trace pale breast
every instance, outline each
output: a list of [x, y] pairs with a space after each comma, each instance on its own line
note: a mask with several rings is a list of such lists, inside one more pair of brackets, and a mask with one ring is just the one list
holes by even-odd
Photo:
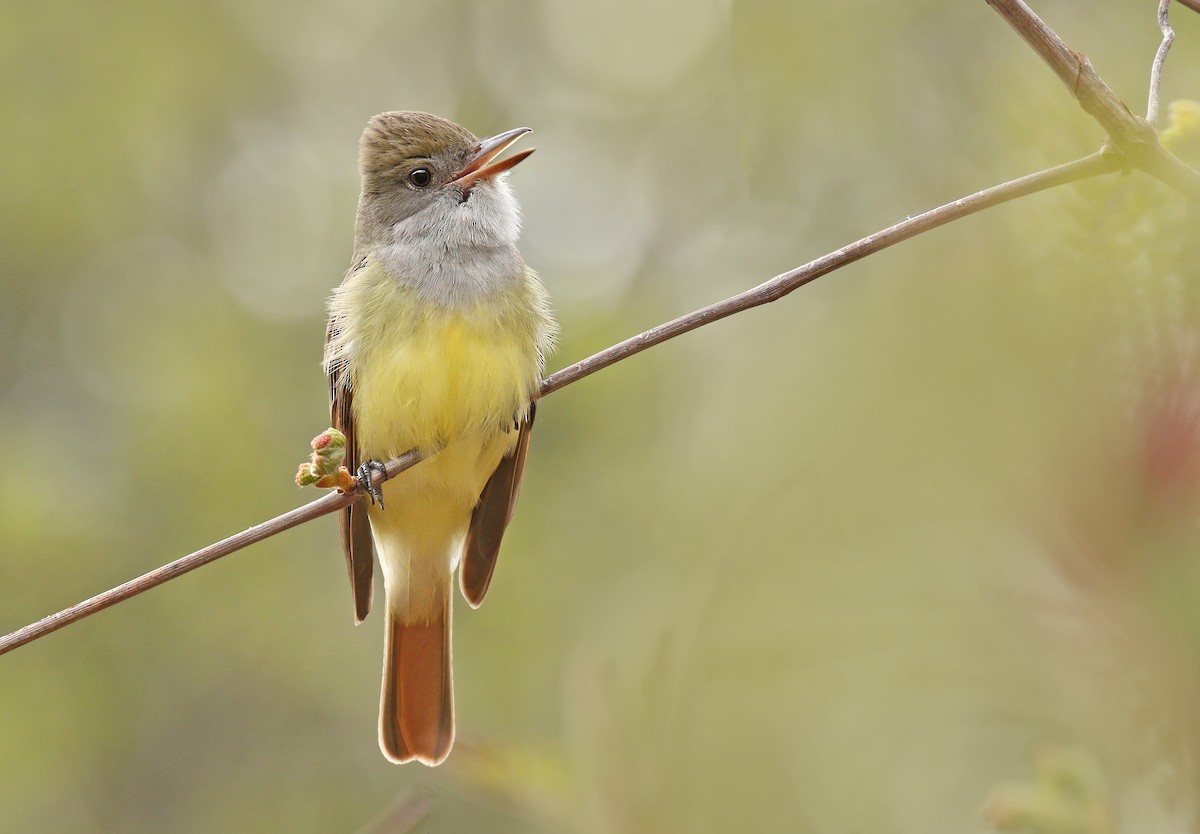
[[543, 289], [535, 274], [526, 269], [503, 284], [454, 303], [435, 303], [375, 261], [371, 261], [344, 281], [331, 299], [332, 336], [326, 350], [326, 365], [348, 367], [359, 448], [363, 455], [383, 460], [416, 447], [428, 452], [468, 434], [498, 432], [511, 427], [515, 415], [523, 414], [540, 381], [543, 354], [550, 348], [555, 329]]

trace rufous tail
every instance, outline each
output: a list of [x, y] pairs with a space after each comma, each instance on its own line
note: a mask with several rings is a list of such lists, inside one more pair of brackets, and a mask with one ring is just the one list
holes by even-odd
[[444, 592], [441, 604], [435, 606], [427, 620], [413, 623], [403, 622], [403, 614], [396, 614], [388, 605], [380, 719], [380, 746], [383, 753], [391, 762], [402, 763], [415, 760], [431, 766], [440, 764], [448, 755], [454, 740], [454, 719], [451, 662], [451, 594]]

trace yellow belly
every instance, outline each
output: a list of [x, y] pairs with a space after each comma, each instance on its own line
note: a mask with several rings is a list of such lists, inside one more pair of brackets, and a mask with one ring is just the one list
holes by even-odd
[[350, 368], [356, 435], [360, 456], [386, 460], [415, 447], [427, 453], [475, 434], [490, 435], [510, 429], [515, 415], [523, 414], [540, 380], [541, 353], [549, 347], [554, 328], [540, 283], [528, 270], [512, 282], [464, 303], [446, 307], [421, 298], [378, 264], [372, 262], [346, 280], [335, 294], [330, 310], [337, 327], [326, 360], [346, 362]]
[[518, 438], [513, 421], [524, 414], [540, 368], [534, 335], [497, 325], [497, 317], [478, 309], [470, 311], [434, 311], [392, 320], [386, 337], [377, 339], [370, 350], [356, 356], [353, 401], [360, 459], [387, 460], [415, 447], [433, 456], [384, 484], [385, 512], [372, 507], [370, 515], [386, 583], [409, 597], [397, 604], [418, 613], [435, 602], [423, 593], [443, 583], [459, 551], [472, 510], [488, 478]]
[[488, 478], [518, 438], [513, 421], [524, 416], [541, 377], [540, 350], [548, 347], [553, 328], [539, 282], [530, 272], [507, 289], [453, 308], [424, 302], [374, 263], [345, 281], [333, 300], [333, 316], [340, 324], [331, 354], [349, 358], [355, 431], [359, 460], [387, 460], [414, 448], [432, 456], [383, 485], [386, 511], [374, 506], [368, 511], [391, 605], [417, 616], [435, 601], [459, 552], [472, 510]]
[[382, 339], [355, 359], [354, 404], [358, 445], [363, 454], [384, 460], [416, 447], [427, 453], [472, 435], [492, 435], [512, 429], [515, 417], [524, 412], [539, 370], [536, 347], [530, 334], [507, 331], [479, 310], [469, 312], [439, 311], [395, 321], [390, 338]]

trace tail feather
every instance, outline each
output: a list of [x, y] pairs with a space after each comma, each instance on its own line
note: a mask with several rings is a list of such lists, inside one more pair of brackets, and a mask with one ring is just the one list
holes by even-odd
[[454, 725], [451, 662], [451, 594], [444, 593], [442, 605], [436, 607], [427, 621], [406, 624], [388, 605], [380, 721], [380, 748], [389, 760], [400, 763], [416, 760], [431, 766], [439, 764], [448, 756], [454, 737]]

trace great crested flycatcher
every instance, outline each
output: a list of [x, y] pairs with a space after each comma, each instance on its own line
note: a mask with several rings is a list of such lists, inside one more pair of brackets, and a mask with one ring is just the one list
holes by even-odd
[[352, 265], [332, 297], [324, 363], [329, 382], [333, 425], [347, 435], [347, 463], [369, 484], [372, 467], [414, 448], [429, 457], [342, 512], [342, 536], [359, 623], [368, 614], [372, 599], [373, 551], [378, 553], [386, 594], [386, 633], [379, 738], [383, 755], [395, 762], [441, 763], [453, 745], [454, 729], [451, 660], [451, 579], [457, 566], [463, 595], [472, 608], [480, 605], [489, 586], [502, 537], [517, 498], [534, 418], [533, 399], [556, 328], [543, 286], [518, 252], [519, 208], [504, 173], [532, 153], [530, 149], [496, 162], [498, 156], [529, 129], [519, 128], [482, 140], [446, 119], [419, 112], [387, 112], [371, 118], [362, 136], [360, 154], [361, 185]]

